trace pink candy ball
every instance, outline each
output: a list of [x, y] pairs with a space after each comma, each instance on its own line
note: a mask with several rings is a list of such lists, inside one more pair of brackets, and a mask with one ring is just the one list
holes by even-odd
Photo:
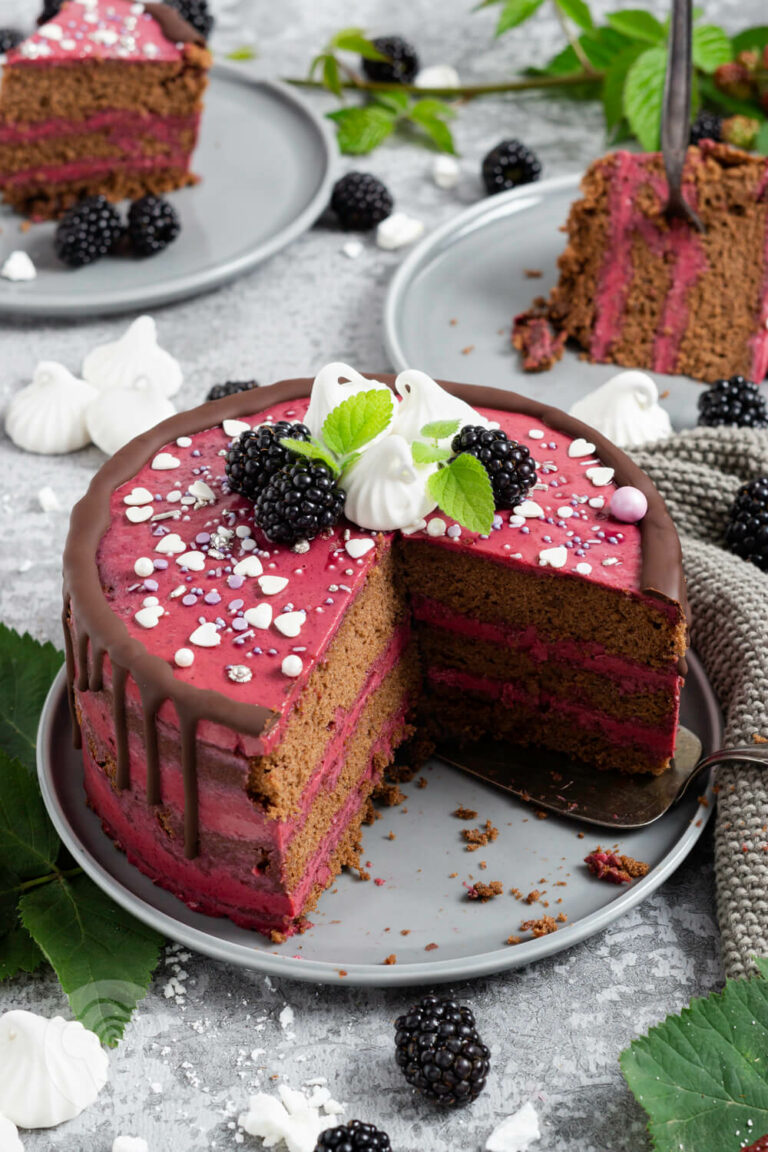
[[609, 507], [610, 515], [617, 520], [629, 523], [636, 523], [644, 517], [648, 508], [648, 503], [644, 494], [637, 488], [630, 486], [625, 486], [617, 489], [612, 497]]

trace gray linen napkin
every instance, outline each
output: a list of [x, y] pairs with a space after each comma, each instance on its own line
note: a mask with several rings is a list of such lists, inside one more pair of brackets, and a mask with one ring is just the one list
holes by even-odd
[[[648, 472], [665, 499], [680, 534], [692, 616], [691, 641], [704, 664], [722, 707], [726, 724], [725, 745], [751, 744], [755, 735], [768, 738], [768, 573], [724, 550], [722, 545], [729, 507], [742, 482], [768, 474], [768, 431], [698, 428], [631, 452], [635, 461]], [[728, 977], [744, 976], [752, 970], [751, 956], [768, 954], [768, 770], [742, 761], [731, 763], [718, 770], [719, 791], [715, 833], [716, 895], [725, 971]]]

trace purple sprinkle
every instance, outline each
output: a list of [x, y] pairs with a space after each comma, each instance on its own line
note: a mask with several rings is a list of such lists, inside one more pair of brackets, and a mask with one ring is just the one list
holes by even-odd
[[543, 539], [543, 541], [547, 543], [551, 543], [552, 539], [550, 535], [544, 535], [542, 539]]
[[277, 650], [273, 648], [271, 648], [267, 650], [269, 655], [277, 655]]
[[200, 457], [201, 455], [201, 451], [197, 449], [194, 449], [191, 454], [194, 457]]
[[197, 597], [190, 594], [188, 594], [183, 597], [181, 602], [185, 606], [194, 606], [197, 602]]
[[211, 538], [210, 534], [206, 532], [201, 532], [196, 535], [195, 539], [196, 543], [205, 544], [209, 542]]
[[586, 553], [584, 549], [583, 548], [580, 548], [576, 549], [576, 555], [580, 556], [584, 556]]
[[609, 544], [615, 545], [619, 542], [616, 536], [611, 536], [607, 538]]
[[156, 502], [160, 502], [165, 498], [160, 494], [155, 494], [154, 499]]
[[152, 592], [156, 592], [159, 586], [157, 581], [150, 579], [146, 579], [143, 586], [146, 591]]
[[235, 590], [239, 589], [244, 584], [245, 580], [244, 576], [234, 575], [229, 575], [227, 578], [227, 583], [230, 589]]
[[461, 527], [457, 524], [453, 524], [448, 527], [446, 535], [452, 538], [458, 538], [461, 534]]
[[241, 609], [244, 605], [244, 601], [241, 599], [233, 599], [227, 606], [229, 611], [237, 611]]
[[213, 589], [205, 594], [204, 599], [205, 603], [212, 605], [220, 603], [221, 597], [216, 589]]
[[153, 562], [154, 567], [156, 570], [163, 571], [168, 568], [168, 561], [163, 558], [156, 558]]
[[333, 605], [334, 603], [334, 599], [330, 597], [329, 597], [324, 600], [325, 605]]
[[248, 627], [247, 623], [244, 619], [240, 617], [236, 617], [232, 622], [232, 627], [237, 631], [243, 631]]
[[522, 534], [530, 534], [530, 528], [527, 526], [522, 526], [520, 530]]
[[218, 628], [223, 628], [226, 626], [226, 622], [220, 617], [216, 617], [215, 622]]
[[259, 647], [255, 647], [251, 652], [255, 655], [261, 655], [263, 650]]

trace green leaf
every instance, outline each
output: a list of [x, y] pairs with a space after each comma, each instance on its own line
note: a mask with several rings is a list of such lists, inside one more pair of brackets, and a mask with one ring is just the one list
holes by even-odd
[[[605, 71], [620, 54], [634, 43], [632, 38], [609, 26], [602, 26], [582, 34], [579, 38], [579, 45], [592, 66], [599, 71]], [[573, 48], [569, 45], [556, 55], [543, 70], [545, 75], [567, 75], [583, 72], [582, 65]], [[585, 82], [584, 87], [579, 86], [575, 91], [593, 93], [597, 82], [590, 83]], [[567, 89], [561, 94], [572, 93], [575, 89]]]
[[232, 50], [226, 54], [226, 58], [235, 61], [246, 61], [255, 59], [257, 54], [254, 48], [248, 45], [244, 45]]
[[534, 14], [542, 4], [544, 0], [502, 0], [503, 6], [494, 35], [499, 36], [505, 32], [522, 24]]
[[644, 44], [636, 44], [627, 48], [617, 57], [606, 71], [602, 94], [603, 109], [607, 128], [609, 132], [620, 123], [624, 115], [623, 96], [625, 83], [629, 69], [635, 61], [645, 50]]
[[21, 880], [17, 873], [5, 866], [0, 865], [0, 936], [10, 931], [16, 919], [16, 908], [20, 893]]
[[323, 86], [340, 98], [342, 94], [342, 86], [338, 62], [333, 55], [325, 55], [323, 62]]
[[436, 148], [442, 152], [456, 155], [456, 149], [450, 128], [444, 121], [436, 118], [421, 118], [417, 123], [419, 127], [429, 138]]
[[450, 119], [456, 116], [455, 110], [450, 104], [435, 98], [424, 98], [416, 101], [410, 109], [409, 114], [411, 118], [417, 121], [436, 118]]
[[339, 50], [357, 53], [367, 60], [385, 61], [389, 58], [379, 51], [360, 28], [348, 28], [340, 31], [331, 39], [330, 46]]
[[428, 464], [440, 462], [450, 459], [452, 450], [416, 441], [412, 444], [412, 457], [415, 464]]
[[110, 1046], [118, 1042], [137, 1003], [146, 994], [163, 942], [159, 935], [136, 920], [112, 901], [84, 875], [70, 881], [60, 878], [23, 896], [19, 905], [23, 924], [55, 970], [76, 1017]]
[[579, 27], [585, 30], [590, 29], [595, 25], [587, 3], [583, 0], [556, 0], [557, 6], [564, 15], [572, 20]]
[[651, 13], [641, 9], [628, 9], [614, 13], [609, 13], [606, 18], [611, 27], [634, 40], [639, 40], [649, 44], [657, 44], [665, 40], [666, 36], [664, 27]]
[[343, 457], [361, 448], [386, 429], [392, 417], [394, 402], [393, 393], [387, 388], [377, 388], [350, 396], [332, 410], [324, 422], [322, 433], [325, 442], [332, 452]]
[[451, 420], [436, 421], [425, 424], [421, 429], [419, 434], [426, 438], [440, 440], [455, 435], [458, 431], [461, 425], [461, 419]]
[[379, 105], [387, 109], [397, 116], [407, 111], [409, 103], [409, 96], [407, 92], [402, 92], [394, 91], [376, 93], [374, 99], [374, 104]]
[[345, 154], [358, 155], [368, 154], [381, 144], [394, 131], [395, 119], [390, 112], [375, 103], [364, 107], [341, 109], [326, 115], [337, 124], [337, 138], [341, 152]]
[[661, 112], [667, 59], [666, 49], [660, 46], [646, 49], [630, 67], [624, 88], [623, 109], [632, 130], [646, 151], [655, 151], [659, 149]]
[[743, 51], [751, 51], [755, 50], [760, 51], [768, 45], [768, 26], [755, 26], [743, 30], [732, 37], [731, 43], [733, 51], [735, 55]]
[[631, 1044], [620, 1056], [621, 1069], [629, 1087], [649, 1116], [649, 1129], [656, 1152], [702, 1152], [706, 1149], [730, 1152], [768, 1131], [768, 979], [768, 959], [756, 960], [762, 976], [746, 980], [728, 980], [723, 993], [714, 993], [705, 999], [695, 999], [678, 1015], [672, 1015]]
[[35, 942], [22, 924], [15, 922], [7, 933], [0, 938], [0, 981], [10, 979], [20, 972], [33, 973], [45, 962], [45, 958]]
[[35, 770], [36, 758], [35, 751], [37, 731], [40, 713], [49, 688], [63, 660], [63, 655], [49, 643], [41, 644], [26, 633], [22, 635], [0, 623], [0, 745], [8, 754], [21, 760], [31, 771]]
[[329, 452], [315, 440], [307, 442], [283, 437], [280, 441], [281, 446], [297, 455], [312, 459], [321, 460], [329, 467], [334, 474], [338, 474], [339, 466], [337, 462]]
[[763, 155], [768, 155], [768, 121], [764, 121], [761, 125], [758, 131], [754, 146], [755, 151]]
[[38, 787], [37, 780], [19, 760], [10, 758], [0, 749], [0, 866], [12, 871], [22, 879], [36, 878], [51, 872], [54, 868], [60, 847], [59, 839], [47, 815]]
[[450, 464], [431, 475], [428, 481], [428, 491], [444, 513], [470, 531], [486, 535], [490, 533], [494, 514], [494, 500], [490, 479], [483, 465], [474, 457], [465, 452], [453, 459]]
[[692, 46], [693, 65], [705, 73], [714, 73], [719, 66], [732, 60], [734, 56], [732, 42], [722, 28], [712, 25], [701, 25], [693, 29]]

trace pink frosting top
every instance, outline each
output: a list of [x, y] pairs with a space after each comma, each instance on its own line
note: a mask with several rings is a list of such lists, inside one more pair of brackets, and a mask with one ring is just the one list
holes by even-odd
[[143, 9], [145, 5], [127, 0], [65, 0], [58, 15], [38, 28], [33, 35], [8, 53], [7, 59], [12, 65], [37, 64], [64, 64], [86, 59], [166, 62], [178, 62], [182, 56], [182, 47], [167, 40], [157, 21]]
[[[323, 655], [345, 611], [392, 535], [371, 533], [342, 520], [328, 538], [317, 537], [303, 553], [268, 542], [253, 524], [251, 502], [227, 490], [223, 456], [231, 437], [219, 426], [166, 445], [132, 480], [116, 489], [111, 498], [111, 523], [100, 544], [97, 561], [107, 601], [135, 639], [173, 666], [177, 678], [285, 713], [302, 688], [308, 671]], [[480, 553], [501, 564], [538, 572], [543, 579], [558, 575], [593, 582], [621, 592], [640, 591], [641, 541], [639, 526], [612, 521], [606, 512], [616, 487], [612, 472], [594, 456], [593, 447], [520, 414], [478, 409], [513, 438], [528, 446], [537, 464], [539, 481], [519, 513], [498, 511], [490, 537], [481, 538], [435, 512], [426, 527], [409, 538], [438, 546]], [[252, 426], [281, 419], [302, 420], [309, 400], [281, 403], [244, 421]]]

